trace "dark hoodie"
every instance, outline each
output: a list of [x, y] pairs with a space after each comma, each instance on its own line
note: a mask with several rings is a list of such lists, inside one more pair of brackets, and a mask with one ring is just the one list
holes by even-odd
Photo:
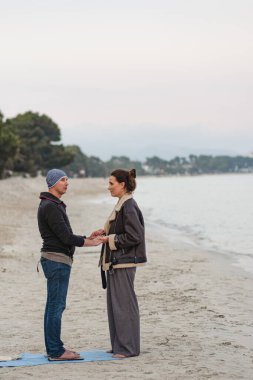
[[75, 246], [80, 247], [84, 245], [84, 240], [85, 236], [74, 235], [72, 231], [68, 217], [66, 213], [66, 205], [58, 198], [48, 192], [41, 192], [40, 197], [41, 201], [38, 210], [38, 224], [40, 233], [43, 240], [43, 245], [41, 249], [42, 252], [54, 252], [63, 253], [72, 258], [75, 250]]

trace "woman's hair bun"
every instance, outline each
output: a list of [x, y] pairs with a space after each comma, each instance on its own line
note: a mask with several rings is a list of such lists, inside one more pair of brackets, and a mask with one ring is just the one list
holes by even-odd
[[136, 170], [135, 169], [131, 169], [129, 172], [129, 176], [135, 178], [136, 178]]
[[111, 176], [113, 176], [116, 178], [117, 182], [121, 183], [123, 182], [125, 183], [125, 187], [127, 191], [127, 192], [131, 193], [132, 192], [136, 189], [136, 179], [135, 181], [136, 175], [136, 171], [135, 169], [127, 170], [121, 169], [117, 169], [112, 172], [111, 171]]

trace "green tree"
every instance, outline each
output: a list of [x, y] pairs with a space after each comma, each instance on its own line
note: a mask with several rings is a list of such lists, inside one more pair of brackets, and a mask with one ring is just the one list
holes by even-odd
[[0, 111], [0, 179], [4, 178], [5, 170], [8, 170], [13, 169], [14, 161], [19, 145], [19, 141], [17, 136], [15, 135], [4, 121], [4, 117], [2, 113]]
[[89, 159], [81, 150], [79, 146], [75, 145], [65, 146], [66, 153], [67, 152], [73, 155], [73, 160], [70, 164], [66, 165], [63, 169], [67, 172], [69, 176], [72, 176], [76, 174], [79, 176], [86, 176], [88, 172], [88, 163]]
[[142, 166], [142, 163], [138, 161], [134, 161], [125, 156], [121, 156], [117, 157], [118, 156], [112, 156], [110, 160], [106, 162], [105, 162], [107, 173], [108, 176], [113, 170], [120, 168], [127, 170], [129, 170], [133, 168], [135, 168], [137, 172], [137, 175], [143, 175], [146, 173], [145, 172]]
[[145, 164], [149, 173], [157, 175], [162, 175], [168, 173], [169, 165], [168, 161], [167, 161], [156, 156], [151, 157], [147, 158]]
[[59, 127], [52, 119], [45, 115], [41, 115], [30, 111], [23, 114], [19, 114], [14, 118], [5, 120], [8, 126], [18, 138], [20, 142], [18, 153], [14, 165], [14, 170], [18, 172], [26, 172], [36, 176], [37, 170], [46, 170], [55, 167], [62, 167], [70, 163], [73, 159], [73, 154], [66, 151], [63, 145], [59, 145], [53, 144], [60, 141], [61, 135]]
[[106, 177], [107, 173], [106, 172], [106, 168], [105, 164], [101, 159], [97, 157], [91, 156], [92, 157], [88, 157], [87, 162], [87, 173], [86, 173], [88, 177]]

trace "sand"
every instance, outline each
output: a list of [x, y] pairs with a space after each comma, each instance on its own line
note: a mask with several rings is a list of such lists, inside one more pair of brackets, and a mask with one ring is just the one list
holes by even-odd
[[[208, 252], [178, 237], [168, 235], [156, 230], [147, 223], [146, 231], [148, 254], [148, 265], [137, 270], [136, 285], [141, 317], [141, 353], [139, 357], [110, 362], [80, 363], [17, 368], [0, 368], [0, 379], [109, 379], [192, 379], [196, 380], [213, 379], [245, 379], [249, 380], [253, 378], [253, 328], [252, 297], [253, 279], [252, 275], [234, 266], [232, 262], [218, 253]], [[43, 330], [43, 318], [46, 290], [46, 285], [42, 269], [37, 274], [36, 267], [40, 254], [41, 240], [38, 232], [36, 216], [39, 192], [46, 190], [43, 178], [30, 179], [12, 178], [0, 182], [1, 195], [0, 204], [0, 274], [1, 288], [0, 337], [0, 355], [17, 355], [23, 352], [44, 353]], [[71, 276], [67, 305], [63, 318], [62, 337], [67, 347], [78, 350], [110, 348], [106, 311], [105, 292], [101, 287], [100, 273], [97, 267], [99, 249], [77, 248]], [[78, 234], [88, 234], [95, 229], [101, 227], [111, 208], [109, 204], [100, 205], [99, 198], [108, 196], [106, 189], [106, 181], [102, 179], [72, 179], [67, 193], [63, 199], [67, 204], [67, 209], [74, 232]]]

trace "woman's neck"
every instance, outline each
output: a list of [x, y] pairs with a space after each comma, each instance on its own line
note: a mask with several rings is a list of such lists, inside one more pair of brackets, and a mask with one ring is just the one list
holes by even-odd
[[125, 192], [117, 198], [119, 198], [119, 200], [126, 195], [131, 195], [129, 194], [131, 193]]

